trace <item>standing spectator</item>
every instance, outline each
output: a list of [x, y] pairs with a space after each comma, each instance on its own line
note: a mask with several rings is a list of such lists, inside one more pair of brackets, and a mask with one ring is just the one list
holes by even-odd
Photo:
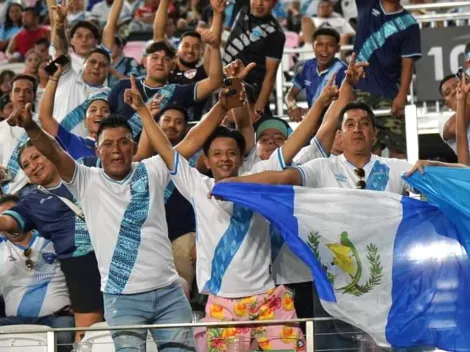
[[249, 5], [243, 0], [237, 0], [237, 6], [241, 6], [226, 44], [223, 59], [224, 64], [227, 65], [236, 59], [240, 59], [245, 66], [252, 62], [256, 63], [256, 67], [252, 70], [246, 78], [246, 81], [254, 87], [257, 100], [255, 104], [255, 111], [259, 119], [265, 113], [272, 116], [269, 106], [269, 99], [273, 90], [276, 78], [277, 69], [282, 58], [285, 40], [285, 36], [283, 31], [277, 20], [272, 16], [272, 10], [276, 4], [276, 0], [251, 0]]
[[[73, 69], [78, 72], [81, 70], [86, 56], [91, 50], [97, 47], [100, 40], [100, 30], [91, 21], [77, 21], [72, 27], [70, 31], [70, 48], [72, 49], [68, 54], [71, 60]], [[55, 56], [55, 49], [51, 55]]]
[[73, 27], [75, 24], [81, 21], [85, 21], [89, 20], [90, 14], [85, 8], [84, 0], [75, 0], [69, 4], [69, 11], [67, 17], [68, 24]]
[[301, 120], [303, 113], [301, 108], [296, 105], [296, 96], [304, 89], [306, 89], [308, 107], [310, 108], [318, 97], [332, 75], [335, 75], [335, 83], [339, 88], [345, 76], [346, 64], [334, 56], [339, 52], [340, 46], [339, 44], [340, 38], [339, 34], [333, 29], [329, 28], [321, 28], [314, 33], [313, 38], [313, 51], [316, 57], [305, 62], [301, 71], [294, 77], [293, 86], [289, 91], [286, 97], [286, 101], [288, 109], [288, 114], [291, 120], [297, 122]]
[[399, 0], [357, 0], [358, 14], [359, 12], [354, 50], [359, 61], [368, 61], [370, 65], [365, 79], [359, 82], [357, 88], [360, 90], [356, 93], [358, 100], [366, 102], [373, 109], [391, 109], [391, 116], [377, 118], [378, 135], [374, 148], [375, 152], [380, 152], [385, 145], [389, 150], [391, 157], [406, 158], [406, 141], [405, 132], [404, 109], [407, 102], [407, 95], [411, 83], [415, 59], [421, 58], [420, 31], [419, 27], [413, 16], [401, 6]]
[[127, 41], [121, 37], [115, 35], [115, 39], [112, 54], [112, 64], [110, 67], [110, 73], [108, 77], [108, 86], [111, 88], [118, 83], [119, 80], [128, 78], [132, 75], [136, 77], [140, 77], [145, 75], [145, 70], [134, 58], [130, 57], [125, 57], [123, 51]]
[[37, 41], [42, 38], [46, 38], [50, 41], [50, 31], [45, 27], [39, 25], [39, 14], [36, 8], [32, 7], [29, 7], [24, 9], [22, 16], [23, 29], [20, 31], [13, 37], [11, 39], [7, 49], [7, 54], [10, 58], [10, 62], [15, 62], [22, 61], [29, 50], [32, 49]]
[[340, 36], [340, 44], [347, 45], [351, 43], [351, 40], [355, 33], [354, 29], [346, 19], [337, 14], [333, 14], [333, 5], [330, 0], [321, 0], [318, 5], [318, 13], [316, 17], [305, 17], [302, 21], [302, 31], [304, 35], [304, 39], [306, 42], [310, 42], [312, 37], [311, 35], [316, 29], [325, 28], [331, 28], [337, 31]]
[[158, 7], [158, 0], [144, 0], [143, 6], [139, 7], [135, 13], [134, 18], [132, 22], [130, 27], [132, 31], [136, 32], [137, 31], [151, 31], [154, 21], [155, 17]]
[[[0, 326], [26, 324], [44, 325], [54, 328], [71, 328], [75, 327], [70, 305], [70, 299], [64, 275], [60, 268], [60, 264], [51, 241], [40, 237], [36, 231], [29, 231], [21, 242], [11, 242], [0, 234], [0, 291], [6, 302], [6, 318], [0, 318]], [[73, 332], [61, 332], [57, 334], [58, 352], [72, 351]], [[0, 198], [0, 213], [7, 213], [19, 203], [19, 198], [11, 195]]]
[[22, 29], [22, 6], [16, 3], [12, 3], [8, 6], [5, 23], [0, 27], [0, 51], [5, 51], [8, 45], [11, 38]]
[[[102, 1], [94, 5], [91, 11], [91, 19], [98, 22], [101, 27], [105, 26], [108, 19], [111, 8], [114, 0], [102, 0]], [[127, 19], [131, 19], [132, 15], [132, 10], [131, 5], [126, 2], [125, 1], [119, 15], [119, 21], [121, 22]]]

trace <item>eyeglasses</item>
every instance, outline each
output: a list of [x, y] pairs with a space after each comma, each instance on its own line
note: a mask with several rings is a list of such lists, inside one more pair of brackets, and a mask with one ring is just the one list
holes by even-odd
[[34, 263], [30, 258], [32, 252], [31, 248], [28, 248], [23, 251], [23, 254], [26, 258], [25, 265], [28, 270], [33, 270], [34, 266]]
[[366, 187], [366, 183], [364, 179], [365, 177], [365, 172], [363, 168], [358, 168], [354, 170], [355, 174], [361, 179], [356, 183], [356, 189], [365, 189]]

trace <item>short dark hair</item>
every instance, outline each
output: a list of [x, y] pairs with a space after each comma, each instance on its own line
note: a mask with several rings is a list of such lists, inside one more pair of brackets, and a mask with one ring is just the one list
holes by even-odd
[[17, 74], [13, 79], [11, 83], [11, 84], [13, 88], [14, 83], [19, 80], [29, 80], [33, 85], [33, 91], [35, 98], [36, 96], [36, 95], [38, 83], [37, 79], [33, 76], [28, 74]]
[[338, 122], [338, 128], [341, 129], [342, 123], [344, 119], [345, 114], [349, 111], [352, 110], [362, 110], [366, 112], [371, 121], [374, 128], [376, 127], [376, 119], [375, 115], [373, 111], [369, 105], [363, 102], [355, 101], [349, 103], [345, 106], [343, 108], [340, 112], [339, 115], [340, 118]]
[[442, 97], [443, 95], [442, 88], [444, 84], [448, 81], [453, 78], [456, 78], [455, 74], [451, 74], [446, 76], [440, 81], [439, 88], [439, 92]]
[[35, 43], [35, 45], [46, 45], [48, 48], [50, 45], [50, 43], [48, 39], [46, 38], [42, 38], [38, 39]]
[[29, 138], [27, 141], [20, 146], [18, 150], [17, 158], [16, 159], [18, 164], [20, 165], [21, 169], [23, 169], [23, 167], [21, 161], [21, 157], [23, 153], [27, 148], [35, 146], [34, 145]]
[[164, 109], [159, 113], [157, 117], [157, 121], [159, 121], [166, 111], [170, 110], [174, 110], [178, 111], [184, 115], [185, 124], [186, 122], [187, 124], [189, 120], [189, 116], [187, 110], [180, 105], [179, 105], [175, 103], [171, 103], [167, 105], [166, 105]]
[[97, 137], [96, 139], [98, 143], [100, 136], [104, 131], [108, 129], [119, 128], [121, 127], [127, 129], [133, 136], [133, 132], [131, 127], [127, 121], [127, 119], [122, 116], [118, 115], [110, 115], [108, 118], [101, 120], [99, 129], [98, 129], [97, 133]]
[[181, 42], [183, 38], [188, 37], [193, 37], [199, 39], [201, 41], [202, 41], [202, 37], [201, 36], [198, 32], [194, 31], [187, 31], [183, 33], [180, 38], [180, 42]]
[[146, 50], [146, 54], [149, 55], [159, 51], [164, 51], [166, 55], [167, 56], [173, 59], [176, 55], [176, 53], [175, 49], [168, 41], [164, 40], [161, 40], [154, 42], [147, 47]]
[[14, 77], [16, 75], [14, 71], [8, 69], [0, 72], [0, 84], [4, 82], [5, 78], [9, 76], [10, 77]]
[[18, 203], [20, 202], [20, 198], [16, 195], [12, 194], [7, 194], [5, 195], [0, 197], [0, 205], [11, 202]]
[[215, 139], [220, 138], [231, 138], [235, 140], [240, 151], [240, 154], [243, 155], [245, 151], [246, 142], [242, 134], [237, 130], [232, 129], [224, 126], [219, 126], [207, 139], [203, 146], [203, 150], [206, 156], [207, 156], [212, 143]]
[[340, 34], [336, 30], [332, 28], [324, 27], [325, 28], [321, 28], [315, 31], [313, 35], [313, 40], [314, 42], [317, 38], [317, 37], [322, 35], [325, 36], [330, 36], [335, 38], [337, 44], [338, 43], [340, 42]]
[[23, 9], [23, 12], [31, 12], [35, 17], [39, 17], [40, 15], [36, 7], [27, 7]]
[[70, 33], [70, 38], [74, 38], [73, 37], [76, 31], [80, 28], [85, 28], [91, 31], [96, 40], [100, 41], [101, 36], [99, 28], [96, 25], [89, 21], [77, 21], [72, 27]]
[[96, 47], [98, 48], [93, 48], [93, 49], [89, 51], [85, 58], [85, 62], [90, 58], [92, 54], [100, 54], [102, 55], [107, 59], [108, 63], [111, 63], [111, 57], [108, 51], [100, 47]]
[[114, 39], [114, 44], [119, 47], [122, 47], [126, 45], [127, 41], [126, 39], [118, 35], [116, 35]]

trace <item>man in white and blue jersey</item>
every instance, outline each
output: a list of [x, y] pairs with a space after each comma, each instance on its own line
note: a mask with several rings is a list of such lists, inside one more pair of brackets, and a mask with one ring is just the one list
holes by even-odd
[[[28, 105], [25, 111], [15, 111], [6, 122], [24, 128], [36, 147], [54, 163], [62, 179], [82, 207], [90, 233], [91, 242], [95, 251], [101, 276], [101, 289], [103, 293], [106, 320], [110, 326], [141, 324], [189, 323], [192, 319], [191, 308], [180, 284], [175, 268], [165, 219], [164, 192], [170, 179], [168, 171], [160, 156], [149, 158], [140, 163], [132, 163], [135, 146], [131, 129], [124, 119], [110, 118], [103, 120], [97, 135], [97, 154], [102, 164], [102, 169], [92, 168], [77, 164], [59, 145], [53, 138], [45, 133], [32, 119]], [[152, 334], [159, 345], [159, 351], [194, 351], [191, 329], [184, 328], [152, 329]], [[145, 350], [147, 330], [114, 332], [112, 337], [117, 351]], [[140, 106], [133, 105], [141, 115], [148, 114], [148, 118], [154, 120], [142, 102]], [[132, 76], [133, 92], [138, 91]], [[186, 145], [187, 152], [193, 147]], [[125, 94], [126, 101], [131, 102]]]
[[[84, 219], [71, 194], [62, 183], [59, 175], [54, 165], [28, 141], [19, 150], [18, 162], [31, 182], [38, 187], [25, 195], [20, 202], [0, 215], [0, 231], [8, 232], [7, 237], [12, 241], [22, 241], [26, 233], [36, 228], [42, 237], [52, 242], [66, 280], [75, 317], [77, 327], [87, 327], [102, 320], [102, 296], [99, 289], [100, 277], [95, 256]], [[81, 335], [77, 334], [77, 341]], [[15, 232], [21, 235], [14, 236]]]
[[400, 5], [400, 0], [356, 0], [358, 12], [356, 35], [354, 50], [359, 61], [368, 61], [370, 65], [365, 78], [358, 85], [357, 99], [366, 103], [373, 109], [391, 109], [391, 116], [377, 118], [378, 135], [374, 149], [379, 152], [385, 147], [389, 148], [391, 157], [406, 158], [406, 146], [404, 112], [409, 87], [411, 83], [415, 60], [421, 58], [420, 31], [419, 27], [413, 16]]
[[340, 36], [338, 32], [331, 28], [319, 28], [313, 35], [313, 50], [315, 54], [315, 58], [306, 61], [301, 70], [294, 78], [293, 82], [293, 86], [289, 91], [286, 97], [288, 109], [288, 114], [291, 120], [297, 122], [302, 120], [302, 109], [296, 105], [296, 97], [304, 88], [306, 91], [308, 107], [311, 108], [315, 101], [319, 96], [326, 85], [330, 77], [336, 73], [335, 83], [339, 88], [345, 76], [346, 64], [334, 56], [339, 52], [340, 46]]
[[[61, 270], [59, 262], [51, 241], [39, 236], [36, 231], [28, 231], [21, 242], [11, 242], [0, 233], [0, 294], [4, 297], [6, 304], [6, 318], [0, 318], [0, 326], [26, 324], [45, 325], [54, 328], [74, 328], [74, 321], [70, 306], [70, 300], [64, 275]], [[57, 341], [59, 345], [58, 351], [72, 351], [73, 332], [62, 332], [57, 334]], [[0, 198], [0, 212], [10, 209], [20, 201], [16, 196], [9, 195]]]

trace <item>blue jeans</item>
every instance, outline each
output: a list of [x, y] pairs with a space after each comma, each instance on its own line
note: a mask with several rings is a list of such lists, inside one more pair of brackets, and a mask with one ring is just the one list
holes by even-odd
[[[27, 324], [40, 325], [48, 326], [52, 328], [74, 328], [75, 326], [74, 318], [67, 316], [59, 316], [50, 315], [42, 317], [35, 318], [27, 317], [10, 317], [0, 318], [0, 326], [13, 325]], [[61, 332], [57, 333], [57, 337], [58, 351], [61, 352], [71, 351], [72, 350], [75, 334], [76, 333], [71, 331], [69, 332]]]
[[[188, 323], [192, 322], [192, 310], [179, 282], [175, 282], [165, 287], [148, 292], [130, 295], [120, 295], [104, 294], [105, 319], [110, 326], [128, 325], [157, 324]], [[195, 352], [192, 328], [174, 328], [172, 329], [154, 329], [150, 330], [160, 352]], [[112, 333], [113, 340], [116, 352], [146, 352], [147, 330], [116, 331]]]

